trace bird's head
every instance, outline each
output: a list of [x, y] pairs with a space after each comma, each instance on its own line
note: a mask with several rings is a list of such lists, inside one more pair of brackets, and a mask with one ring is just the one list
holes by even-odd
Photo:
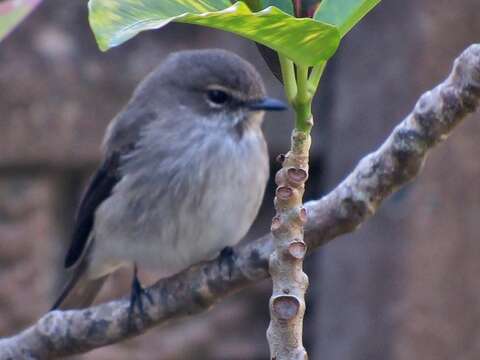
[[263, 118], [264, 111], [277, 111], [286, 109], [286, 105], [279, 100], [268, 97], [261, 77], [252, 65], [238, 56], [228, 51], [216, 49], [202, 50], [180, 51], [169, 56], [145, 81], [137, 91], [139, 97], [144, 92], [162, 111], [177, 112], [177, 121], [199, 121], [204, 125], [224, 129], [243, 129], [253, 125], [259, 125]]

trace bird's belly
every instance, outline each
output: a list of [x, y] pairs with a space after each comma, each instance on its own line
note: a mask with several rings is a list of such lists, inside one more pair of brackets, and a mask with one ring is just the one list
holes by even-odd
[[[102, 220], [101, 212], [97, 217], [95, 247], [93, 263], [98, 267], [108, 263], [110, 269], [114, 269], [111, 264], [120, 265], [129, 262], [136, 262], [139, 266], [160, 272], [160, 276], [169, 276], [199, 262], [214, 258], [225, 246], [233, 246], [245, 235], [255, 218], [262, 199], [267, 176], [256, 181], [226, 181], [209, 186], [205, 188], [206, 193], [198, 203], [194, 201], [189, 203], [181, 194], [177, 194], [177, 199], [154, 198], [147, 196], [142, 197], [142, 203], [138, 205], [140, 211], [127, 211], [124, 197], [112, 197], [109, 204], [102, 205], [105, 214]], [[106, 268], [103, 272], [109, 272]]]
[[147, 226], [152, 228], [145, 232], [145, 237], [140, 243], [147, 243], [156, 245], [151, 249], [149, 258], [145, 259], [143, 249], [139, 249], [135, 257], [137, 261], [141, 261], [146, 266], [159, 269], [164, 274], [173, 274], [199, 262], [211, 259], [217, 256], [220, 251], [227, 246], [233, 246], [245, 235], [256, 216], [263, 194], [263, 188], [253, 189], [252, 193], [245, 197], [234, 191], [228, 186], [221, 187], [217, 186], [209, 190], [213, 194], [206, 194], [205, 199], [195, 207], [180, 207], [175, 215], [167, 225], [161, 218], [161, 214], [155, 221], [151, 221]]

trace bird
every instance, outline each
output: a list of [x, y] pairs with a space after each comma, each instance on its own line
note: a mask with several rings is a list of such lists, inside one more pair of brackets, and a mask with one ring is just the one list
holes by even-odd
[[269, 161], [266, 142], [261, 128], [265, 112], [286, 110], [286, 106], [282, 101], [268, 97], [261, 77], [252, 64], [231, 52], [219, 49], [181, 50], [171, 54], [138, 85], [127, 104], [113, 119], [107, 128], [102, 145], [102, 162], [89, 181], [78, 207], [69, 247], [65, 259], [65, 266], [71, 273], [71, 278], [52, 307], [60, 310], [85, 308], [91, 305], [108, 276], [121, 267], [133, 265], [130, 308], [142, 299], [143, 288], [137, 276], [137, 266], [158, 272], [161, 277], [167, 277], [200, 262], [213, 259], [226, 249], [230, 249], [244, 237], [257, 215], [265, 190], [269, 174]]

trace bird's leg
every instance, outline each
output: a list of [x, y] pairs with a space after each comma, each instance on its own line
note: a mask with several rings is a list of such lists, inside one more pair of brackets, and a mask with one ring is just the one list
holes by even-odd
[[235, 259], [236, 256], [233, 248], [229, 246], [223, 248], [220, 254], [219, 261], [219, 265], [221, 269], [224, 265], [228, 267], [228, 270], [229, 278], [231, 278], [234, 269]]
[[143, 296], [145, 296], [149, 302], [153, 305], [153, 299], [150, 293], [143, 288], [138, 278], [138, 270], [137, 265], [138, 264], [134, 263], [133, 280], [132, 278], [131, 288], [130, 303], [129, 308], [128, 319], [129, 326], [133, 325], [132, 321], [134, 312], [136, 306], [139, 312], [142, 317], [146, 317], [143, 305]]

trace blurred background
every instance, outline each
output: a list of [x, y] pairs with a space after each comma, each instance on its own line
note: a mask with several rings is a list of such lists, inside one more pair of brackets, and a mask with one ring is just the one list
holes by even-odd
[[[47, 0], [0, 45], [0, 336], [7, 336], [25, 328], [48, 310], [66, 279], [62, 266], [78, 196], [99, 160], [99, 145], [107, 124], [126, 102], [137, 83], [171, 52], [180, 49], [220, 47], [234, 51], [255, 64], [263, 76], [271, 96], [283, 96], [280, 84], [270, 73], [253, 44], [234, 35], [187, 25], [169, 25], [165, 30], [143, 34], [121, 47], [102, 54], [97, 48], [87, 22], [86, 0]], [[308, 258], [306, 266], [310, 279], [305, 329], [305, 343], [311, 359], [345, 360], [478, 359], [480, 352], [480, 226], [480, 166], [479, 155], [480, 114], [476, 112], [431, 154], [421, 176], [387, 201], [376, 216], [355, 233], [335, 240]], [[469, 44], [480, 41], [479, 0], [385, 0], [346, 37], [334, 59], [328, 65], [315, 106], [316, 123], [313, 136], [312, 167], [308, 197], [313, 199], [332, 189], [350, 171], [362, 156], [378, 147], [395, 125], [410, 111], [419, 95], [447, 76], [453, 59]], [[268, 324], [269, 280], [224, 300], [206, 313], [153, 329], [143, 336], [78, 357], [82, 359], [268, 359], [268, 346], [264, 335]], [[272, 159], [288, 148], [292, 114], [270, 114], [265, 125], [272, 161], [272, 174], [279, 167]], [[248, 238], [252, 239], [268, 231], [272, 210], [273, 185], [269, 186], [262, 211]], [[128, 292], [131, 274], [127, 271], [116, 274], [101, 293], [104, 300]], [[143, 274], [144, 283], [155, 279], [154, 274]]]

